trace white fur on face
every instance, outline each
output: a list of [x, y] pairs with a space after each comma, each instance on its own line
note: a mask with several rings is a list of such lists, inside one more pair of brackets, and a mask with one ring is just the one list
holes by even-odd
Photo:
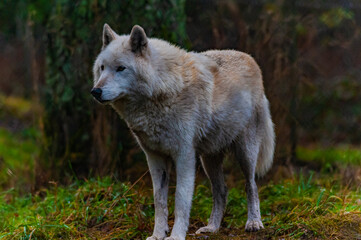
[[[136, 78], [133, 66], [134, 64], [134, 56], [130, 53], [124, 48], [119, 50], [119, 45], [124, 45], [126, 40], [124, 36], [118, 36], [117, 39], [110, 43], [99, 55], [94, 65], [94, 88], [102, 88], [102, 94], [101, 98], [105, 101], [114, 101], [124, 96], [129, 94], [133, 91], [136, 84]], [[126, 68], [122, 71], [115, 71], [119, 66], [123, 66]], [[104, 70], [101, 70], [101, 66], [104, 66]]]
[[136, 81], [135, 76], [133, 75], [131, 70], [126, 68], [126, 69], [121, 72], [116, 72], [114, 69], [110, 70], [104, 70], [100, 77], [98, 83], [96, 84], [100, 84], [100, 88], [102, 89], [102, 100], [108, 101], [112, 101], [122, 97], [130, 93], [132, 84]]
[[[116, 36], [114, 40], [110, 42], [98, 56], [95, 62], [93, 70], [94, 76], [94, 88], [100, 87], [103, 91], [107, 100], [116, 100], [120, 97], [113, 97], [119, 94], [131, 94], [135, 96], [150, 98], [158, 95], [177, 95], [183, 88], [185, 83], [181, 80], [182, 76], [182, 63], [173, 57], [181, 53], [185, 54], [184, 50], [174, 47], [166, 51], [164, 49], [172, 45], [157, 39], [150, 39], [146, 52], [141, 56], [135, 54], [131, 51], [129, 43], [129, 35]], [[102, 81], [102, 72], [100, 68], [102, 64], [106, 67], [113, 67], [115, 70], [117, 64], [127, 67], [124, 71], [131, 70], [128, 75], [123, 75], [121, 79], [114, 75], [114, 83], [109, 79]], [[175, 74], [165, 74], [170, 68]], [[160, 57], [159, 51], [166, 53], [166, 56]], [[121, 86], [118, 85], [121, 81]], [[101, 87], [105, 87], [105, 90]]]

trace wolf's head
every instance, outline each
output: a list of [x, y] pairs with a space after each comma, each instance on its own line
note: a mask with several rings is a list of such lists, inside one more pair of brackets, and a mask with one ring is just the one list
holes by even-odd
[[101, 103], [113, 102], [135, 92], [139, 94], [147, 95], [151, 94], [151, 87], [148, 82], [143, 79], [144, 73], [151, 74], [152, 70], [150, 65], [145, 63], [149, 59], [150, 51], [148, 45], [148, 40], [144, 31], [140, 26], [136, 25], [133, 27], [130, 35], [118, 35], [105, 23], [103, 30], [103, 44], [101, 53], [98, 56], [93, 67], [94, 81], [94, 86], [90, 93]]

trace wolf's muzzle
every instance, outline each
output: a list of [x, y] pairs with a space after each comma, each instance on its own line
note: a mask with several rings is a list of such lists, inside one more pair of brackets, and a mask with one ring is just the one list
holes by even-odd
[[95, 99], [99, 101], [99, 102], [103, 102], [102, 98], [101, 97], [102, 93], [102, 89], [100, 88], [93, 88], [91, 91], [91, 93]]

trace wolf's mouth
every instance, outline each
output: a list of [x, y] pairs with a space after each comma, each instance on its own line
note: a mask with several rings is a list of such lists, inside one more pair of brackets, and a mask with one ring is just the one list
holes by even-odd
[[114, 102], [123, 98], [127, 95], [126, 94], [125, 92], [121, 92], [116, 98], [112, 99], [110, 99], [104, 100], [102, 96], [102, 89], [100, 88], [93, 88], [91, 91], [92, 96], [93, 96], [96, 101], [102, 104], [106, 104], [109, 103]]
[[91, 93], [95, 100], [96, 99], [99, 103], [106, 104], [108, 102], [110, 102], [110, 100], [104, 100], [102, 97], [102, 89], [100, 88], [93, 88], [91, 91]]
[[106, 104], [107, 103], [111, 101], [109, 100], [105, 100], [98, 98], [94, 97], [94, 99], [98, 102], [102, 104]]
[[125, 94], [122, 94], [120, 95], [114, 99], [110, 100], [104, 100], [100, 98], [100, 99], [94, 97], [95, 100], [100, 103], [105, 105], [108, 104], [109, 104], [116, 101], [121, 99], [125, 97]]
[[105, 104], [111, 102], [110, 100], [98, 100], [100, 103]]
[[110, 102], [114, 102], [123, 98], [126, 97], [127, 94], [124, 92], [121, 93], [115, 98], [111, 100], [107, 100]]

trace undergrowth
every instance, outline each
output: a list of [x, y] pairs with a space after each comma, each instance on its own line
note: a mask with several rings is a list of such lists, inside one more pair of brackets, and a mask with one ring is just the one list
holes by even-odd
[[[107, 178], [78, 181], [67, 187], [59, 186], [55, 183], [48, 189], [44, 189], [34, 194], [21, 196], [13, 189], [0, 194], [0, 239], [143, 239], [151, 234], [154, 214], [151, 188], [141, 182], [134, 186], [116, 181], [116, 179]], [[272, 237], [312, 239], [316, 238], [353, 239], [361, 238], [361, 189], [345, 187], [324, 177], [315, 179], [311, 173], [308, 177], [302, 175], [294, 179], [288, 179], [276, 184], [272, 183], [260, 187], [261, 208], [265, 229], [257, 233], [245, 233], [243, 229], [247, 218], [247, 211], [246, 196], [243, 188], [232, 188], [229, 192], [227, 209], [223, 222], [222, 230], [217, 234], [210, 235], [210, 239], [247, 239], [251, 237], [267, 238]], [[199, 237], [193, 234], [195, 230], [205, 224], [210, 214], [212, 204], [209, 186], [200, 184], [196, 188], [190, 222], [191, 224], [188, 239], [198, 239]], [[173, 223], [173, 212], [174, 198], [172, 194], [169, 201], [170, 209], [170, 227]]]
[[332, 164], [336, 164], [343, 165], [351, 164], [361, 166], [361, 150], [358, 148], [347, 146], [339, 146], [335, 147], [328, 148], [316, 147], [312, 148], [298, 147], [297, 150], [297, 157], [307, 162], [316, 162], [320, 164], [325, 168]]
[[39, 114], [41, 111], [40, 106], [34, 102], [20, 97], [10, 96], [5, 96], [0, 93], [0, 189], [7, 189], [14, 188], [23, 193], [25, 192], [29, 192], [34, 185], [36, 160], [38, 157], [40, 151], [38, 141], [40, 134], [39, 128], [37, 129], [34, 116]]
[[36, 129], [25, 129], [19, 133], [13, 133], [5, 129], [0, 128], [0, 188], [14, 188], [21, 189], [21, 191], [29, 191], [34, 183], [34, 170], [35, 160], [39, 153], [39, 148], [35, 140]]

